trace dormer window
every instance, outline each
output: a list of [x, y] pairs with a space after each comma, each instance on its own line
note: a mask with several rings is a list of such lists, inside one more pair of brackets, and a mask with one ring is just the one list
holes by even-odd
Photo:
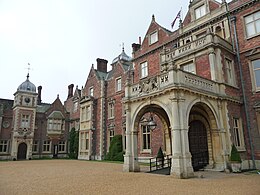
[[150, 34], [150, 45], [157, 42], [158, 40], [158, 31], [156, 31]]
[[195, 19], [197, 19], [205, 15], [206, 13], [206, 8], [205, 4], [195, 9]]

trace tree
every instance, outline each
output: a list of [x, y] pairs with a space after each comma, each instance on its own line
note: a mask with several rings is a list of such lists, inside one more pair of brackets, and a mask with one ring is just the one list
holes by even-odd
[[76, 132], [75, 128], [73, 127], [70, 132], [69, 135], [69, 142], [70, 140], [69, 149], [69, 158], [76, 159], [78, 158], [78, 152], [79, 136], [79, 132]]
[[111, 141], [110, 148], [109, 146], [109, 151], [105, 157], [105, 160], [118, 161], [124, 161], [123, 153], [124, 155], [122, 140], [122, 135], [115, 135]]

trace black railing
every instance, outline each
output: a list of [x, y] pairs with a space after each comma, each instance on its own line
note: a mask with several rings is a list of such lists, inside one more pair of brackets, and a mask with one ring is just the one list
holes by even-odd
[[162, 158], [151, 158], [150, 161], [150, 172], [152, 171], [159, 170], [165, 168], [171, 167], [171, 159], [168, 154], [166, 157]]

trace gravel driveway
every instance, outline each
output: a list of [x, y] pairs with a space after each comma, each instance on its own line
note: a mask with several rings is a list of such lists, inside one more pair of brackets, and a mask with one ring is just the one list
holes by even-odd
[[170, 176], [144, 173], [145, 172], [135, 173], [130, 173], [122, 172], [122, 164], [108, 163], [89, 161], [65, 160], [34, 160], [30, 161], [10, 161], [0, 162], [0, 195], [37, 194], [96, 194], [168, 194], [210, 194], [240, 194], [247, 195], [260, 194], [260, 175], [254, 174], [230, 174], [215, 172], [197, 172], [198, 175], [203, 174], [204, 178], [180, 179], [176, 179]]

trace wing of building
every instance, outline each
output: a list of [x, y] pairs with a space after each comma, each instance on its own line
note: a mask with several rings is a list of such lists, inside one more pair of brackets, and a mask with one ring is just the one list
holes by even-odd
[[[153, 15], [143, 40], [132, 44], [133, 51], [131, 58], [123, 50], [111, 63], [112, 70], [108, 71], [108, 60], [97, 58], [97, 69], [92, 65], [84, 87], [73, 94], [73, 85], [69, 86], [68, 98], [65, 102], [65, 107], [69, 114], [69, 129], [75, 127], [79, 132], [79, 147], [78, 158], [88, 160], [102, 160], [107, 153], [113, 136], [118, 134], [122, 135], [123, 148], [125, 152], [123, 171], [140, 171], [139, 162], [155, 158], [160, 148], [171, 160], [171, 174], [180, 178], [192, 177], [195, 171], [203, 168], [222, 171], [229, 167], [231, 147], [235, 145], [239, 152], [242, 159], [242, 169], [260, 168], [260, 43], [260, 5], [258, 0], [237, 0], [226, 3], [226, 1], [218, 2], [214, 0], [192, 0], [189, 5], [188, 11], [184, 19], [177, 19], [174, 25], [179, 25], [178, 29], [174, 31], [169, 30], [157, 23]], [[11, 138], [7, 132], [19, 132], [19, 128], [11, 117], [17, 116], [12, 114], [11, 109], [15, 113], [21, 107], [16, 104], [22, 99], [17, 93], [12, 109], [10, 100], [1, 100], [6, 106], [0, 111], [1, 133], [1, 144], [2, 154], [8, 147], [15, 148], [10, 150], [12, 158], [17, 156], [17, 144], [24, 141], [17, 141], [16, 134], [12, 133]], [[56, 112], [51, 105], [45, 105], [48, 120], [52, 117], [61, 119], [66, 127], [66, 112], [61, 109]], [[34, 90], [30, 94], [31, 101], [30, 114], [31, 118], [37, 116], [36, 94]], [[8, 143], [10, 138], [16, 141], [11, 141], [12, 147]], [[13, 130], [6, 124], [13, 124]], [[39, 121], [36, 126], [35, 131], [39, 128]], [[33, 137], [28, 142], [33, 143]]]

